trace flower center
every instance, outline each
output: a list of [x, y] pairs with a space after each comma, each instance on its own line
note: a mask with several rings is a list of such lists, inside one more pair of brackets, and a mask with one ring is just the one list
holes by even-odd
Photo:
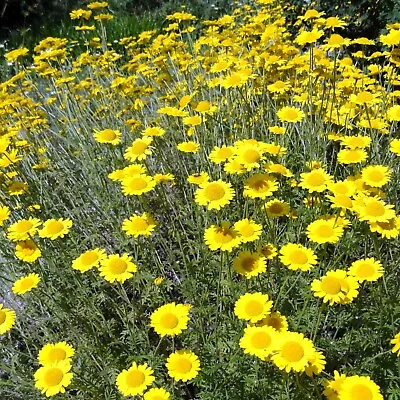
[[258, 349], [264, 349], [268, 347], [271, 343], [271, 339], [269, 335], [267, 333], [263, 332], [256, 332], [252, 337], [251, 342], [253, 346], [254, 347]]
[[301, 360], [304, 356], [304, 350], [302, 346], [299, 343], [295, 342], [288, 342], [283, 345], [283, 346], [281, 350], [281, 354], [283, 358], [290, 362], [297, 362]]
[[44, 379], [47, 386], [56, 386], [60, 384], [64, 376], [63, 371], [58, 368], [54, 367], [55, 368], [50, 368], [46, 373]]
[[190, 360], [182, 358], [179, 361], [176, 365], [176, 369], [179, 373], [184, 374], [189, 373], [192, 368], [192, 364]]
[[318, 227], [317, 231], [317, 235], [324, 238], [328, 238], [334, 235], [334, 230], [332, 226], [328, 225], [322, 225]]
[[222, 243], [228, 243], [232, 241], [233, 239], [233, 238], [232, 234], [229, 229], [226, 229], [222, 228], [217, 231], [216, 240], [217, 242]]
[[372, 400], [374, 397], [370, 389], [362, 384], [359, 384], [354, 386], [351, 390], [351, 398], [355, 400]]
[[377, 202], [370, 202], [366, 207], [366, 213], [371, 216], [375, 216], [376, 217], [384, 215], [385, 211], [385, 206]]
[[245, 151], [242, 156], [243, 160], [247, 163], [253, 163], [257, 162], [260, 158], [260, 153], [256, 150], [253, 149], [249, 149]]
[[206, 198], [210, 201], [214, 201], [219, 200], [224, 197], [225, 193], [225, 191], [223, 187], [217, 183], [210, 183], [205, 189], [205, 194]]
[[107, 129], [103, 131], [101, 135], [103, 140], [111, 141], [115, 139], [116, 137], [116, 135], [114, 131], [110, 129]]
[[62, 223], [58, 221], [51, 221], [47, 226], [47, 230], [49, 234], [56, 234], [62, 231], [64, 227]]
[[248, 257], [249, 258], [245, 258], [242, 262], [242, 267], [245, 271], [249, 272], [253, 271], [256, 267], [256, 261], [254, 258]]
[[333, 277], [323, 277], [321, 284], [321, 287], [322, 291], [330, 295], [334, 295], [338, 294], [341, 290], [341, 285], [339, 280]]
[[252, 300], [246, 303], [245, 310], [246, 312], [249, 316], [254, 317], [259, 315], [263, 313], [264, 308], [263, 304], [258, 301], [254, 300]]
[[357, 275], [361, 277], [368, 277], [372, 276], [375, 272], [375, 268], [370, 264], [364, 263], [366, 264], [361, 264], [357, 269]]
[[309, 184], [312, 186], [320, 186], [324, 184], [325, 182], [325, 178], [323, 175], [315, 173], [310, 176], [309, 177]]
[[143, 372], [136, 370], [129, 372], [126, 378], [126, 382], [128, 386], [133, 387], [137, 387], [144, 384], [145, 380], [145, 376]]
[[23, 280], [20, 284], [20, 288], [24, 290], [30, 289], [32, 286], [34, 282], [33, 281], [31, 278], [27, 278]]
[[132, 152], [136, 154], [142, 154], [147, 149], [148, 145], [147, 143], [143, 142], [138, 142], [134, 144], [133, 144], [131, 148]]
[[21, 221], [17, 224], [16, 229], [16, 231], [19, 233], [25, 233], [30, 230], [33, 226], [31, 222], [29, 221]]
[[6, 318], [6, 313], [2, 310], [0, 310], [0, 325], [1, 325], [5, 322]]
[[178, 325], [179, 321], [176, 315], [175, 315], [171, 313], [166, 313], [168, 314], [163, 315], [161, 319], [161, 324], [164, 328], [169, 329], [174, 329]]
[[147, 187], [147, 183], [145, 179], [141, 178], [137, 177], [139, 178], [132, 179], [129, 184], [130, 188], [134, 190], [141, 190], [146, 188]]
[[121, 274], [125, 272], [127, 268], [127, 263], [123, 260], [119, 259], [117, 260], [113, 260], [111, 264], [110, 265], [110, 269], [113, 274]]
[[56, 348], [52, 350], [49, 356], [49, 358], [53, 361], [65, 360], [66, 358], [66, 353], [64, 349]]
[[308, 260], [307, 254], [306, 254], [301, 250], [296, 250], [291, 253], [290, 258], [291, 263], [296, 264], [305, 264], [309, 261]]
[[384, 179], [384, 175], [379, 171], [373, 171], [369, 174], [368, 178], [372, 181], [377, 183], [383, 180]]
[[83, 253], [81, 260], [82, 260], [82, 264], [87, 265], [91, 265], [97, 262], [98, 260], [98, 255], [94, 252], [89, 252], [84, 254]]

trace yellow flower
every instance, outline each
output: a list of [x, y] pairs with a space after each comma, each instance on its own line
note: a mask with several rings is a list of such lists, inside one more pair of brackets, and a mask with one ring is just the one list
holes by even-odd
[[234, 258], [233, 263], [233, 267], [234, 271], [243, 276], [247, 279], [249, 279], [262, 273], [266, 271], [267, 266], [266, 259], [262, 254], [256, 253], [252, 253], [248, 251], [240, 252], [237, 257]]
[[30, 239], [26, 240], [17, 242], [15, 252], [16, 257], [21, 260], [25, 262], [33, 262], [37, 260], [41, 255], [41, 251], [34, 241]]
[[64, 342], [50, 343], [47, 344], [39, 351], [38, 358], [39, 363], [43, 366], [51, 365], [57, 362], [61, 361], [65, 361], [70, 362], [75, 352], [74, 348], [70, 345], [63, 341]]
[[244, 243], [251, 242], [256, 240], [261, 236], [262, 230], [262, 225], [256, 223], [255, 221], [246, 218], [235, 222], [234, 227], [239, 233], [240, 234], [242, 243]]
[[390, 181], [391, 173], [389, 168], [385, 166], [381, 165], [371, 165], [366, 167], [361, 170], [361, 177], [366, 184], [372, 187], [382, 187]]
[[322, 192], [326, 189], [328, 184], [332, 182], [332, 177], [322, 168], [317, 168], [319, 169], [314, 169], [310, 172], [300, 174], [301, 178], [299, 186], [307, 190], [311, 193], [318, 192]]
[[263, 210], [267, 213], [268, 217], [273, 218], [277, 218], [281, 216], [284, 216], [289, 215], [290, 211], [290, 205], [285, 202], [281, 200], [277, 199], [273, 199], [266, 203], [262, 206]]
[[279, 332], [284, 332], [288, 330], [288, 325], [287, 318], [279, 312], [277, 311], [266, 316], [262, 319], [256, 322], [255, 326], [268, 326], [273, 328], [274, 329]]
[[127, 177], [123, 178], [122, 183], [122, 188], [124, 195], [134, 195], [138, 196], [142, 194], [153, 190], [156, 185], [156, 181], [151, 177], [144, 174], [134, 175], [136, 176]]
[[194, 378], [198, 375], [200, 368], [200, 363], [199, 359], [196, 354], [189, 350], [178, 350], [173, 353], [168, 357], [166, 365], [168, 371], [168, 375], [176, 381], [181, 381], [185, 382]]
[[67, 386], [69, 386], [73, 377], [73, 373], [69, 372], [71, 368], [71, 364], [66, 360], [62, 360], [64, 361], [59, 361], [52, 364], [40, 367], [34, 374], [35, 382], [35, 387], [42, 391], [40, 392], [47, 397], [53, 396], [59, 393], [64, 393]]
[[132, 366], [126, 370], [122, 370], [118, 375], [116, 379], [116, 383], [119, 391], [126, 397], [131, 396], [142, 395], [145, 391], [153, 382], [155, 378], [154, 376], [154, 372], [146, 363], [142, 364], [137, 364], [136, 362], [132, 362]]
[[177, 149], [183, 152], [188, 153], [197, 153], [200, 148], [200, 145], [197, 143], [193, 141], [188, 141], [186, 142], [182, 142], [177, 145]]
[[142, 135], [147, 137], [162, 136], [165, 134], [165, 130], [163, 128], [157, 127], [148, 127], [142, 131]]
[[392, 139], [390, 142], [390, 151], [400, 157], [400, 139]]
[[275, 178], [271, 175], [267, 174], [256, 174], [251, 176], [245, 181], [244, 192], [245, 197], [255, 198], [259, 198], [263, 199], [267, 197], [272, 196], [274, 192], [278, 190], [278, 183]]
[[269, 299], [268, 295], [258, 292], [254, 293], [246, 293], [243, 295], [236, 301], [234, 311], [235, 315], [240, 319], [242, 319], [254, 323], [264, 318], [269, 314], [273, 304]]
[[151, 215], [147, 213], [143, 213], [142, 215], [134, 215], [129, 218], [123, 221], [122, 229], [128, 235], [134, 236], [136, 238], [141, 235], [147, 237], [151, 235], [156, 225], [156, 223], [154, 219]]
[[43, 227], [38, 233], [41, 238], [48, 238], [52, 240], [59, 238], [63, 238], [69, 231], [72, 226], [72, 221], [69, 219], [63, 219], [61, 218], [57, 220], [53, 219], [46, 220], [43, 225]]
[[395, 105], [391, 107], [387, 110], [388, 121], [400, 121], [400, 105]]
[[207, 246], [212, 250], [219, 250], [226, 251], [230, 252], [241, 243], [242, 239], [238, 231], [232, 226], [230, 222], [222, 222], [220, 226], [216, 225], [213, 225], [206, 229], [204, 235], [204, 239]]
[[83, 253], [77, 258], [73, 260], [72, 264], [72, 268], [81, 272], [82, 273], [89, 271], [91, 268], [99, 266], [101, 260], [105, 259], [107, 256], [104, 249], [95, 248], [95, 249], [87, 251]]
[[271, 354], [275, 351], [278, 341], [278, 335], [277, 331], [273, 328], [269, 326], [249, 326], [245, 328], [243, 337], [240, 340], [240, 346], [244, 351], [245, 355], [246, 354], [254, 355], [263, 360], [266, 361]]
[[305, 115], [303, 111], [295, 107], [288, 107], [286, 106], [282, 108], [277, 112], [277, 115], [280, 121], [293, 123], [297, 122], [301, 122], [304, 119]]
[[18, 58], [22, 57], [29, 53], [29, 50], [26, 48], [19, 48], [5, 53], [5, 57], [8, 62], [14, 62], [18, 60]]
[[112, 254], [105, 258], [100, 260], [100, 265], [99, 270], [100, 276], [104, 277], [104, 279], [111, 283], [117, 281], [122, 284], [128, 279], [132, 277], [137, 270], [137, 266], [132, 262], [132, 258], [128, 254], [124, 254], [120, 256], [116, 254]]
[[311, 30], [313, 31], [303, 31], [298, 35], [294, 41], [298, 44], [302, 46], [306, 45], [304, 44], [309, 44], [314, 43], [323, 35], [323, 31], [315, 29]]
[[103, 143], [115, 145], [119, 144], [121, 141], [121, 133], [119, 130], [106, 129], [99, 131], [100, 130], [95, 130], [94, 136], [95, 140], [99, 143]]
[[217, 180], [201, 184], [199, 189], [196, 190], [195, 195], [195, 201], [200, 205], [207, 206], [207, 209], [211, 210], [214, 209], [219, 210], [230, 203], [234, 196], [234, 191], [231, 184], [229, 182], [225, 182], [221, 180]]
[[380, 387], [367, 376], [352, 376], [350, 377], [346, 377], [343, 381], [338, 392], [340, 400], [384, 400], [384, 398], [380, 392]]
[[350, 267], [348, 271], [348, 275], [353, 276], [360, 282], [369, 281], [375, 281], [382, 277], [384, 272], [381, 262], [372, 258], [364, 258], [366, 259], [361, 259], [353, 262]]
[[143, 397], [144, 400], [169, 400], [170, 398], [170, 393], [164, 389], [162, 388], [152, 388], [144, 394]]
[[7, 238], [13, 241], [19, 241], [28, 239], [36, 233], [38, 226], [42, 223], [38, 218], [29, 218], [20, 220], [11, 225], [8, 229]]
[[31, 274], [22, 277], [15, 281], [12, 287], [12, 289], [13, 293], [18, 294], [23, 294], [30, 291], [38, 286], [39, 283], [41, 279], [40, 279], [39, 275], [35, 273], [31, 273]]
[[319, 280], [316, 279], [312, 282], [311, 287], [315, 297], [323, 298], [323, 302], [331, 305], [335, 303], [340, 304], [346, 304], [352, 301], [358, 294], [358, 289], [359, 285], [356, 278], [347, 275], [346, 271], [337, 269], [329, 271]]
[[305, 247], [299, 244], [289, 243], [280, 248], [280, 261], [290, 269], [293, 270], [309, 271], [312, 268], [317, 264], [317, 258], [313, 250]]
[[315, 351], [312, 341], [306, 338], [300, 333], [287, 331], [289, 332], [280, 333], [279, 340], [276, 347], [276, 352], [271, 357], [272, 362], [280, 369], [288, 373], [289, 371], [304, 372], [310, 360], [313, 358]]
[[4, 305], [0, 303], [0, 335], [1, 335], [9, 331], [15, 323], [16, 315], [14, 311], [7, 308], [4, 308]]
[[357, 214], [358, 218], [362, 221], [367, 221], [370, 223], [382, 222], [383, 223], [387, 222], [395, 217], [395, 211], [393, 210], [394, 206], [392, 205], [385, 204], [382, 200], [377, 197], [360, 197], [355, 199], [353, 203], [353, 209]]
[[189, 116], [191, 117], [187, 117], [183, 118], [183, 124], [186, 125], [195, 126], [199, 125], [206, 120], [203, 120], [201, 116]]
[[318, 219], [308, 225], [307, 230], [307, 237], [312, 241], [320, 244], [329, 243], [335, 243], [339, 241], [343, 234], [343, 227], [336, 224], [334, 220]]
[[151, 314], [151, 322], [150, 326], [153, 327], [157, 334], [158, 334], [162, 337], [166, 336], [170, 336], [172, 337], [178, 335], [187, 329], [187, 325], [189, 321], [189, 313], [190, 309], [187, 305], [183, 304], [176, 304], [173, 302], [164, 305], [160, 307]]
[[220, 147], [215, 146], [208, 156], [211, 161], [217, 164], [220, 164], [224, 162], [230, 157], [234, 154], [234, 148], [231, 146], [222, 145], [224, 146]]
[[194, 184], [199, 186], [204, 184], [204, 183], [208, 182], [209, 178], [209, 175], [205, 172], [201, 172], [199, 173], [193, 174], [188, 177], [187, 180], [189, 183]]
[[150, 146], [153, 140], [152, 137], [147, 137], [143, 136], [142, 138], [139, 138], [134, 141], [131, 146], [126, 149], [124, 154], [124, 158], [132, 162], [136, 161], [136, 160], [140, 161], [146, 159], [147, 155], [151, 155], [151, 150]]
[[392, 352], [395, 353], [397, 353], [397, 356], [400, 356], [400, 332], [395, 335], [394, 339], [392, 339], [390, 343], [394, 345], [393, 349], [392, 347]]
[[344, 164], [353, 164], [363, 162], [367, 159], [367, 153], [362, 149], [341, 149], [338, 154], [337, 157], [339, 163]]

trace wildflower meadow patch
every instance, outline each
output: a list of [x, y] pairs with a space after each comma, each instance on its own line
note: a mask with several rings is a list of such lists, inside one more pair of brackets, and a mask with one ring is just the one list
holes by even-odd
[[400, 398], [400, 282], [398, 269], [400, 222], [398, 213], [400, 140], [399, 65], [400, 24], [391, 24], [376, 42], [366, 38], [348, 39], [340, 34], [346, 22], [311, 9], [297, 19], [298, 34], [290, 35], [280, 1], [257, 0], [241, 6], [217, 20], [200, 20], [183, 9], [167, 16], [162, 28], [107, 42], [107, 24], [113, 17], [106, 2], [94, 2], [70, 14], [82, 39], [47, 37], [31, 51], [22, 47], [5, 54], [14, 74], [0, 85], [0, 241], [0, 398], [7, 400], [47, 398], [113, 400], [126, 398], [150, 400], [291, 399], [375, 400]]

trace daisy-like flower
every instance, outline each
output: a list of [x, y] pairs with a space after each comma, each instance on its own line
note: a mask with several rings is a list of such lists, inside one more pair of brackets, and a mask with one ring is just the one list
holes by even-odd
[[368, 136], [357, 135], [353, 136], [346, 136], [341, 139], [341, 144], [346, 147], [350, 149], [355, 149], [357, 148], [362, 149], [370, 146], [372, 139]]
[[165, 130], [163, 128], [159, 127], [148, 127], [142, 131], [142, 135], [147, 137], [162, 136], [165, 134]]
[[39, 363], [43, 366], [51, 365], [59, 361], [66, 361], [70, 362], [75, 352], [74, 348], [70, 345], [64, 341], [56, 343], [49, 343], [43, 346], [43, 348], [39, 351], [38, 358]]
[[332, 182], [332, 177], [322, 168], [317, 168], [319, 169], [314, 169], [310, 172], [300, 174], [301, 178], [299, 185], [301, 187], [308, 190], [311, 193], [318, 192], [322, 192], [327, 189], [327, 185]]
[[351, 376], [344, 379], [340, 387], [338, 394], [338, 398], [341, 400], [382, 400], [384, 399], [377, 384], [371, 380], [370, 376]]
[[364, 162], [367, 158], [367, 154], [365, 150], [363, 149], [341, 149], [338, 154], [337, 157], [339, 163], [344, 164], [354, 164]]
[[208, 157], [212, 162], [216, 164], [220, 164], [224, 162], [234, 154], [234, 148], [231, 146], [222, 145], [224, 146], [220, 147], [215, 146], [211, 152], [210, 153]]
[[4, 305], [0, 303], [0, 335], [1, 335], [9, 331], [13, 326], [15, 322], [16, 316], [15, 312], [14, 311], [7, 308], [4, 308]]
[[398, 237], [400, 233], [400, 216], [394, 216], [396, 217], [390, 219], [386, 222], [381, 222], [369, 223], [370, 228], [371, 232], [376, 232], [383, 236], [385, 238], [389, 239]]
[[170, 393], [164, 389], [162, 388], [152, 388], [144, 394], [143, 397], [144, 400], [169, 400], [170, 398]]
[[305, 247], [299, 244], [289, 243], [280, 248], [280, 261], [290, 269], [293, 270], [309, 271], [312, 268], [317, 264], [317, 258], [313, 250]]
[[400, 121], [400, 105], [394, 105], [387, 110], [388, 120], [391, 121]]
[[203, 120], [201, 116], [195, 115], [197, 116], [190, 116], [183, 118], [183, 124], [186, 125], [195, 126], [199, 125], [206, 120]]
[[360, 282], [369, 281], [375, 281], [382, 277], [384, 272], [381, 262], [372, 258], [364, 258], [366, 259], [361, 259], [353, 262], [350, 267], [348, 271], [348, 275], [353, 276]]
[[107, 257], [105, 250], [97, 248], [96, 249], [90, 250], [83, 253], [77, 258], [73, 260], [72, 264], [72, 268], [79, 271], [83, 273], [88, 271], [94, 267], [98, 267], [101, 261]]
[[315, 350], [314, 354], [309, 360], [308, 364], [305, 369], [305, 373], [309, 376], [317, 375], [321, 373], [324, 369], [326, 362], [325, 357], [322, 352], [316, 351]]
[[38, 233], [41, 238], [48, 238], [52, 240], [59, 238], [63, 238], [69, 231], [72, 226], [72, 221], [69, 219], [63, 219], [61, 218], [57, 220], [55, 219], [50, 219], [45, 221], [42, 228]]
[[136, 238], [142, 235], [146, 237], [151, 236], [153, 231], [156, 226], [156, 222], [152, 216], [148, 213], [144, 213], [141, 215], [134, 215], [129, 218], [123, 221], [122, 230], [125, 231], [127, 235], [133, 236]]
[[129, 195], [134, 195], [138, 196], [151, 191], [154, 189], [157, 183], [152, 177], [144, 174], [141, 174], [133, 176], [124, 178], [122, 181], [122, 188], [124, 195], [128, 196]]
[[7, 238], [13, 241], [18, 241], [27, 240], [37, 232], [38, 227], [41, 223], [40, 219], [34, 218], [27, 219], [23, 219], [18, 221], [11, 225], [8, 229]]
[[277, 311], [267, 315], [263, 318], [261, 320], [257, 321], [255, 325], [258, 326], [267, 326], [271, 327], [277, 331], [280, 332], [284, 332], [288, 330], [288, 322], [286, 317], [279, 312]]
[[99, 268], [100, 276], [104, 277], [104, 279], [111, 283], [117, 281], [122, 284], [128, 279], [132, 277], [137, 270], [137, 266], [132, 261], [132, 257], [127, 254], [120, 256], [116, 254], [112, 254], [105, 258], [100, 261], [100, 266]]
[[252, 242], [253, 241], [257, 240], [261, 236], [262, 230], [262, 225], [256, 223], [255, 221], [246, 218], [235, 222], [234, 227], [239, 233], [240, 234], [242, 243]]
[[33, 262], [37, 260], [41, 255], [41, 252], [39, 248], [33, 240], [29, 239], [27, 240], [17, 242], [15, 250], [15, 253], [16, 257], [22, 261], [27, 262]]
[[225, 182], [221, 180], [207, 182], [201, 185], [199, 189], [196, 190], [195, 195], [195, 201], [200, 205], [206, 206], [210, 210], [214, 209], [219, 210], [223, 207], [230, 203], [234, 196], [234, 191], [231, 184], [229, 182]]
[[277, 112], [278, 119], [283, 122], [287, 122], [291, 123], [300, 122], [304, 119], [305, 115], [303, 111], [295, 107], [290, 107], [286, 106], [282, 108]]
[[198, 375], [200, 368], [200, 361], [196, 354], [189, 350], [178, 350], [173, 353], [168, 357], [166, 365], [168, 371], [168, 375], [176, 381], [181, 381], [185, 382], [189, 380], [193, 379]]
[[255, 355], [256, 356], [263, 360], [265, 360], [272, 354], [275, 349], [277, 345], [277, 338], [278, 334], [276, 330], [269, 326], [250, 326], [245, 328], [243, 337], [240, 340], [240, 346], [244, 351], [245, 354]]
[[262, 273], [266, 271], [267, 266], [266, 259], [262, 254], [258, 253], [253, 253], [247, 251], [243, 252], [240, 252], [237, 257], [234, 258], [233, 263], [233, 267], [234, 271], [243, 276], [249, 279]]
[[35, 273], [31, 273], [31, 274], [22, 277], [15, 281], [12, 287], [12, 289], [13, 293], [18, 294], [23, 294], [28, 292], [37, 287], [40, 281], [40, 277], [39, 275]]
[[400, 139], [392, 139], [390, 142], [390, 151], [395, 154], [395, 155], [400, 156]]
[[357, 214], [359, 220], [363, 221], [367, 221], [370, 223], [383, 222], [387, 222], [396, 216], [394, 209], [393, 211], [394, 206], [386, 204], [378, 197], [358, 197], [353, 203], [353, 208]]
[[315, 351], [312, 341], [304, 337], [304, 335], [300, 333], [287, 331], [280, 334], [276, 349], [276, 353], [271, 356], [271, 360], [278, 368], [287, 372], [293, 371], [298, 372], [304, 372], [310, 361], [313, 358]]
[[187, 153], [197, 153], [200, 148], [200, 144], [197, 143], [193, 141], [188, 141], [186, 142], [182, 142], [177, 145], [177, 149], [182, 152]]
[[125, 369], [119, 373], [116, 379], [116, 383], [119, 391], [126, 397], [131, 396], [142, 395], [155, 379], [153, 370], [146, 363], [142, 364], [137, 364], [136, 362], [132, 362], [132, 366], [128, 369]]
[[209, 175], [205, 172], [202, 171], [202, 172], [190, 175], [187, 179], [188, 182], [192, 184], [194, 184], [200, 186], [209, 181]]
[[311, 287], [315, 297], [322, 298], [324, 303], [329, 302], [330, 305], [336, 304], [347, 304], [357, 297], [359, 285], [357, 279], [354, 277], [347, 275], [346, 271], [337, 269], [339, 270], [329, 271], [319, 280], [316, 279], [312, 282]]
[[67, 386], [69, 386], [73, 377], [73, 373], [70, 372], [71, 368], [71, 364], [66, 360], [62, 360], [49, 365], [43, 366], [36, 371], [34, 375], [35, 381], [35, 387], [42, 391], [40, 392], [47, 397], [53, 396], [59, 393], [64, 393]]
[[121, 133], [119, 130], [105, 129], [103, 130], [95, 130], [94, 136], [95, 140], [99, 143], [105, 144], [118, 145], [121, 141]]
[[187, 325], [189, 321], [189, 317], [190, 305], [182, 304], [176, 304], [173, 302], [164, 305], [155, 310], [151, 315], [151, 327], [153, 327], [157, 334], [158, 334], [162, 337], [167, 336], [175, 336], [181, 333], [187, 329]]
[[242, 145], [235, 150], [236, 155], [235, 160], [239, 163], [248, 171], [254, 168], [260, 168], [260, 163], [263, 159], [263, 151], [261, 147], [258, 143], [247, 143]]
[[277, 248], [274, 244], [270, 243], [260, 245], [257, 249], [257, 253], [259, 253], [263, 255], [267, 260], [270, 260], [276, 257], [278, 253], [278, 249]]
[[278, 190], [278, 183], [274, 177], [268, 174], [255, 174], [247, 179], [245, 182], [244, 191], [244, 196], [252, 198], [259, 198], [263, 199], [267, 197], [272, 196], [274, 192]]
[[368, 185], [372, 187], [376, 187], [380, 188], [390, 181], [391, 173], [389, 168], [385, 166], [381, 165], [371, 165], [366, 167], [361, 170], [361, 177], [364, 182]]
[[230, 222], [222, 222], [220, 226], [213, 225], [206, 229], [204, 235], [204, 239], [207, 246], [212, 250], [219, 250], [231, 252], [234, 248], [238, 246], [242, 241], [241, 236], [237, 230], [232, 226]]
[[327, 243], [337, 243], [342, 236], [344, 231], [343, 226], [338, 225], [334, 220], [318, 219], [308, 225], [307, 230], [307, 237], [312, 241], [316, 243], [322, 244]]
[[144, 160], [149, 155], [151, 155], [151, 145], [153, 140], [152, 137], [143, 137], [135, 140], [131, 145], [131, 146], [126, 149], [124, 154], [124, 158], [132, 162]]
[[277, 218], [281, 216], [286, 216], [290, 214], [290, 205], [285, 202], [281, 200], [277, 199], [273, 199], [263, 205], [264, 210], [270, 218]]
[[266, 316], [270, 311], [272, 307], [273, 303], [269, 300], [269, 296], [267, 294], [263, 294], [259, 292], [254, 293], [247, 293], [243, 295], [236, 301], [234, 311], [235, 315], [240, 319], [243, 319], [252, 323], [254, 323], [260, 320]]

